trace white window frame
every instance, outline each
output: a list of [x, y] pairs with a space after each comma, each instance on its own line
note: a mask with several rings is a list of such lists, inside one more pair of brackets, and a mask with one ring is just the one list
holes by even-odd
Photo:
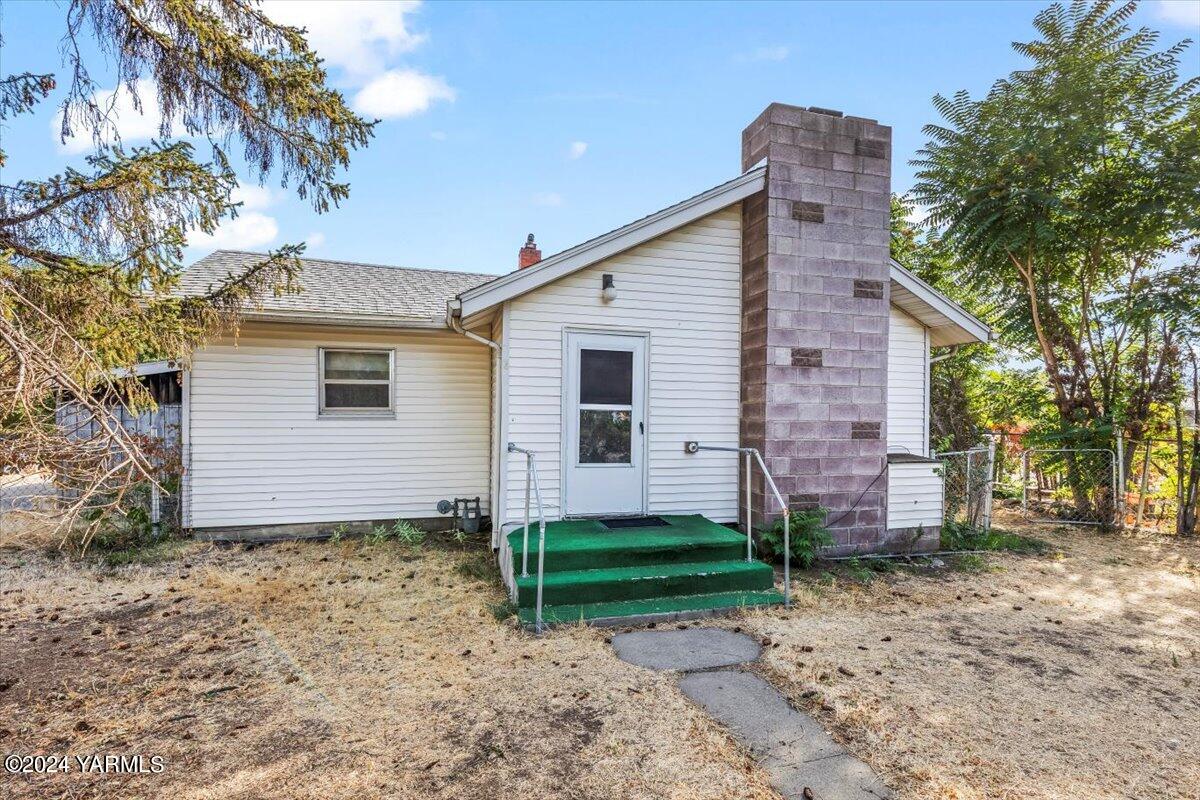
[[[395, 350], [386, 348], [350, 347], [332, 346], [318, 348], [317, 353], [317, 409], [319, 418], [342, 417], [362, 418], [367, 417], [381, 417], [392, 418], [395, 414]], [[325, 404], [325, 388], [326, 384], [325, 369], [325, 355], [329, 352], [348, 352], [386, 354], [388, 358], [388, 407], [366, 408], [327, 408]], [[359, 379], [333, 379], [332, 383], [343, 384], [362, 384], [378, 385], [383, 381]]]

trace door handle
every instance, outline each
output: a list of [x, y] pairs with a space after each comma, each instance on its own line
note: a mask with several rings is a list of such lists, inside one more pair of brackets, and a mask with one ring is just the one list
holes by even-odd
[[641, 434], [644, 435], [645, 431], [645, 427], [644, 422], [639, 422], [639, 429]]

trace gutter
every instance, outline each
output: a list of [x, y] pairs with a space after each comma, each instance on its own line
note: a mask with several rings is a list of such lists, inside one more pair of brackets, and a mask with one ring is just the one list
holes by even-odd
[[249, 311], [242, 314], [242, 320], [249, 322], [286, 323], [301, 325], [362, 327], [381, 327], [403, 329], [441, 329], [444, 323], [434, 315], [427, 319], [406, 318], [383, 314], [329, 314], [318, 312], [294, 311]]
[[499, 353], [502, 349], [500, 344], [463, 328], [461, 320], [461, 300], [456, 298], [447, 302], [446, 325], [456, 332], [472, 340], [490, 347]]

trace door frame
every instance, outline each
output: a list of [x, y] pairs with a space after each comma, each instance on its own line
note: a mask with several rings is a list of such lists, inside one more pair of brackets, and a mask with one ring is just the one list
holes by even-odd
[[[562, 519], [628, 516], [643, 516], [648, 514], [650, 449], [649, 438], [651, 429], [650, 398], [651, 331], [643, 329], [628, 329], [616, 327], [563, 326], [561, 339], [560, 430], [560, 510]], [[644, 341], [643, 371], [642, 416], [646, 430], [643, 436], [643, 454], [641, 470], [641, 499], [639, 510], [620, 514], [584, 515], [569, 514], [568, 477], [570, 454], [569, 418], [575, 411], [569, 407], [569, 399], [572, 393], [569, 387], [570, 376], [570, 338], [572, 334], [630, 337], [641, 337]]]

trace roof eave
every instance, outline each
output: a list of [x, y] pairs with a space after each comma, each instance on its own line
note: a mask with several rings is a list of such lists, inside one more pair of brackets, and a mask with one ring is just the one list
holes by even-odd
[[630, 249], [739, 201], [765, 188], [765, 167], [758, 167], [703, 193], [545, 259], [533, 266], [517, 271], [461, 293], [457, 296], [461, 303], [461, 314], [464, 319], [473, 317], [498, 304], [534, 290], [578, 270]]
[[901, 265], [893, 259], [890, 263], [890, 279], [893, 284], [902, 288], [916, 301], [920, 308], [904, 308], [931, 329], [931, 340], [935, 347], [991, 341], [992, 331], [989, 326]]

